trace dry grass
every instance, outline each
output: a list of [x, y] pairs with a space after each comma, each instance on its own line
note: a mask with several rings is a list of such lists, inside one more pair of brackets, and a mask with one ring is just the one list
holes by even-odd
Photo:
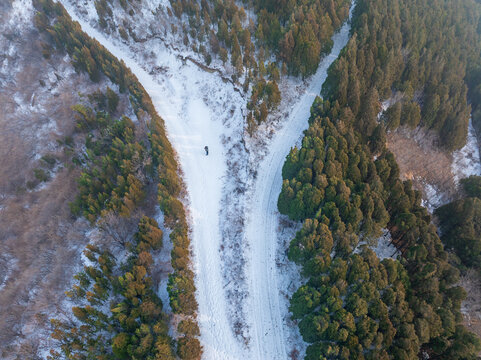
[[462, 312], [464, 316], [464, 324], [467, 328], [469, 330], [481, 337], [481, 280], [479, 271], [473, 269], [469, 270], [462, 276], [459, 284], [467, 291], [467, 297], [462, 306]]
[[443, 198], [441, 202], [449, 202], [457, 196], [457, 191], [451, 170], [452, 156], [441, 149], [437, 145], [437, 138], [435, 134], [424, 129], [420, 128], [413, 130], [405, 128], [400, 128], [389, 133], [387, 137], [387, 146], [394, 154], [400, 169], [400, 173], [401, 179], [405, 180], [409, 179], [413, 181], [413, 187], [424, 193], [426, 183], [435, 186]]

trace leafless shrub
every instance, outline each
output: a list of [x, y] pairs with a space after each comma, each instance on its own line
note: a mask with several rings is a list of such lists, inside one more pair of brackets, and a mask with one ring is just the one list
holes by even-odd
[[123, 248], [131, 239], [136, 229], [136, 225], [139, 220], [139, 214], [131, 214], [132, 216], [128, 218], [122, 217], [117, 214], [113, 212], [110, 212], [104, 216], [99, 220], [98, 225], [99, 229], [103, 235], [102, 238], [108, 242], [113, 242]]

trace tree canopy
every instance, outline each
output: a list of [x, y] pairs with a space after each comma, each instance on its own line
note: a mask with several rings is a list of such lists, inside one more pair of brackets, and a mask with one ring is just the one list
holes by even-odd
[[[303, 221], [303, 226], [289, 246], [289, 258], [302, 266], [302, 273], [308, 280], [292, 297], [290, 309], [294, 318], [299, 320], [299, 329], [305, 341], [310, 343], [305, 359], [334, 358], [376, 358], [412, 359], [422, 351], [445, 358], [463, 344], [469, 348], [468, 357], [474, 359], [479, 346], [478, 338], [470, 337], [469, 345], [462, 343], [459, 337], [464, 330], [461, 325], [460, 304], [465, 295], [463, 288], [455, 286], [460, 272], [447, 262], [447, 255], [425, 208], [420, 205], [421, 197], [409, 181], [403, 182], [399, 179], [399, 170], [393, 156], [382, 143], [375, 161], [370, 149], [372, 138], [366, 142], [353, 126], [353, 114], [349, 107], [340, 108], [338, 102], [323, 101], [318, 98], [311, 108], [310, 126], [306, 132], [300, 149], [292, 149], [283, 167], [283, 186], [278, 203], [279, 211], [294, 220]], [[359, 239], [375, 240], [383, 228], [389, 229], [393, 242], [402, 256], [400, 260], [385, 259], [381, 262], [371, 250], [358, 248]]]

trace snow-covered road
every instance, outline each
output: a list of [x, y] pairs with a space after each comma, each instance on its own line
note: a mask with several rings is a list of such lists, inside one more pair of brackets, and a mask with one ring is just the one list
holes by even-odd
[[[125, 45], [105, 36], [77, 14], [77, 10], [69, 0], [60, 0], [74, 21], [78, 21], [85, 32], [98, 41], [114, 55], [125, 63], [137, 77], [150, 96], [158, 114], [164, 119], [168, 136], [178, 154], [188, 193], [189, 211], [192, 222], [192, 243], [194, 255], [194, 267], [197, 291], [196, 296], [199, 306], [198, 317], [201, 334], [201, 342], [204, 349], [204, 358], [210, 360], [249, 359], [245, 346], [238, 341], [231, 330], [227, 313], [227, 307], [221, 271], [219, 217], [223, 178], [226, 171], [226, 161], [221, 136], [230, 133], [221, 126], [226, 117], [237, 118], [237, 123], [243, 124], [242, 114], [238, 106], [232, 114], [231, 105], [236, 102], [240, 104], [241, 98], [233, 89], [227, 90], [220, 77], [205, 72], [189, 62], [184, 64], [176, 55], [159, 44], [158, 48], [151, 49], [156, 55], [156, 66], [168, 69], [166, 74], [156, 77], [147, 72], [148, 65]], [[209, 148], [209, 155], [205, 157], [204, 148], [207, 144]]]
[[[125, 63], [137, 77], [151, 97], [158, 114], [164, 119], [168, 136], [178, 154], [184, 180], [187, 188], [192, 230], [193, 259], [199, 307], [198, 315], [204, 359], [211, 360], [266, 360], [287, 359], [286, 328], [283, 320], [287, 312], [287, 306], [281, 304], [278, 283], [279, 274], [275, 265], [275, 257], [277, 246], [277, 200], [281, 187], [281, 173], [282, 165], [289, 150], [301, 138], [303, 130], [307, 128], [310, 108], [327, 75], [327, 70], [347, 42], [350, 27], [346, 23], [334, 37], [334, 46], [330, 55], [324, 58], [309, 87], [295, 103], [288, 120], [271, 141], [268, 154], [260, 165], [253, 193], [246, 236], [249, 244], [246, 254], [249, 262], [246, 272], [249, 294], [246, 307], [248, 330], [251, 337], [248, 349], [233, 333], [229, 317], [229, 304], [226, 298], [222, 273], [223, 261], [219, 250], [222, 242], [220, 231], [221, 215], [221, 202], [223, 185], [226, 181], [227, 166], [226, 151], [222, 140], [234, 135], [244, 123], [242, 111], [246, 103], [233, 88], [225, 85], [219, 76], [205, 72], [189, 62], [184, 63], [161, 43], [149, 43], [152, 58], [146, 60], [145, 55], [111, 37], [99, 32], [89, 21], [95, 21], [95, 9], [87, 6], [87, 13], [79, 11], [79, 5], [73, 0], [60, 0], [73, 19], [79, 22], [85, 32], [98, 41], [114, 55]], [[167, 70], [157, 76], [151, 71], [153, 66]], [[209, 156], [205, 157], [203, 147], [209, 145]]]
[[303, 135], [303, 131], [307, 129], [311, 106], [317, 96], [320, 92], [327, 75], [328, 68], [337, 57], [349, 38], [350, 24], [346, 23], [338, 33], [333, 36], [334, 45], [330, 54], [323, 59], [316, 73], [311, 81], [311, 85], [299, 99], [293, 108], [288, 119], [283, 127], [276, 133], [269, 146], [270, 150], [259, 166], [257, 178], [253, 191], [252, 202], [249, 206], [250, 210], [245, 234], [249, 244], [249, 267], [248, 271], [250, 303], [248, 304], [252, 338], [251, 343], [252, 355], [249, 359], [288, 359], [288, 349], [286, 345], [286, 335], [290, 330], [286, 328], [284, 317], [288, 310], [285, 302], [281, 301], [281, 295], [279, 289], [278, 282], [282, 276], [276, 266], [276, 257], [278, 237], [279, 214], [277, 210], [277, 201], [282, 185], [282, 167], [292, 146], [298, 145]]

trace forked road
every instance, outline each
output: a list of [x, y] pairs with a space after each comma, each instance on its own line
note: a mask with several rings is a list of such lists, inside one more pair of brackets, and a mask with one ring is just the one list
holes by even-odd
[[[281, 168], [290, 148], [295, 145], [306, 128], [311, 106], [327, 75], [327, 69], [348, 41], [349, 26], [345, 24], [333, 38], [334, 44], [331, 54], [324, 58], [309, 87], [296, 104], [289, 119], [272, 141], [269, 153], [260, 165], [246, 231], [246, 235], [250, 245], [247, 255], [249, 266], [246, 270], [249, 293], [248, 303], [246, 307], [252, 338], [248, 349], [236, 339], [229, 323], [226, 300], [222, 278], [222, 263], [219, 252], [221, 236], [219, 229], [219, 215], [224, 177], [226, 170], [226, 159], [221, 139], [223, 128], [213, 108], [208, 108], [202, 100], [204, 96], [205, 83], [213, 83], [211, 97], [230, 96], [232, 101], [238, 96], [234, 91], [226, 95], [221, 79], [213, 80], [211, 74], [207, 74], [193, 66], [183, 66], [173, 53], [158, 53], [158, 59], [170, 68], [174, 78], [158, 81], [146, 71], [128, 47], [111, 40], [77, 16], [71, 0], [60, 0], [73, 19], [79, 22], [85, 32], [103, 45], [115, 56], [123, 61], [137, 77], [151, 97], [156, 110], [165, 122], [168, 136], [178, 154], [190, 202], [189, 207], [192, 217], [192, 244], [194, 252], [194, 270], [196, 274], [196, 297], [199, 304], [199, 323], [205, 360], [270, 360], [287, 359], [286, 334], [283, 323], [283, 311], [280, 307], [275, 258], [277, 243], [277, 198], [281, 189]], [[203, 146], [209, 144], [209, 157], [204, 156]]]
[[308, 120], [312, 103], [320, 92], [327, 75], [328, 68], [337, 57], [342, 49], [348, 42], [350, 27], [349, 23], [345, 23], [339, 32], [333, 36], [334, 45], [330, 54], [323, 59], [316, 73], [311, 81], [311, 85], [299, 99], [281, 130], [277, 132], [269, 146], [270, 150], [259, 166], [257, 180], [253, 191], [252, 202], [249, 206], [250, 211], [247, 224], [246, 235], [250, 247], [247, 256], [249, 263], [248, 273], [250, 302], [248, 306], [250, 317], [252, 339], [251, 343], [252, 355], [251, 359], [266, 359], [273, 360], [288, 359], [288, 350], [286, 340], [287, 329], [284, 328], [283, 319], [286, 309], [282, 309], [280, 302], [280, 294], [278, 284], [278, 270], [276, 266], [276, 255], [278, 240], [277, 230], [279, 215], [277, 209], [277, 201], [282, 185], [282, 166], [291, 148], [299, 143], [305, 130], [308, 126]]

